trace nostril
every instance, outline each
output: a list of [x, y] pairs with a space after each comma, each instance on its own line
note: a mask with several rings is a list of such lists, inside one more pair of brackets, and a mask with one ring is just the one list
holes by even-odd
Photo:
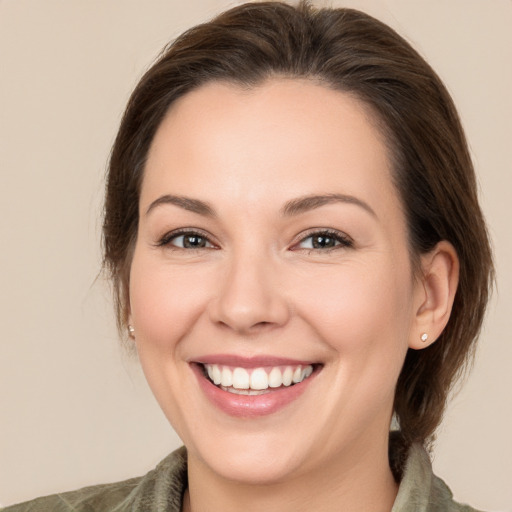
[[281, 325], [281, 323], [268, 321], [261, 321], [252, 323], [249, 321], [244, 321], [240, 318], [237, 319], [233, 318], [228, 319], [220, 319], [216, 321], [216, 324], [223, 329], [227, 329], [235, 331], [243, 335], [251, 335], [266, 331], [272, 329]]

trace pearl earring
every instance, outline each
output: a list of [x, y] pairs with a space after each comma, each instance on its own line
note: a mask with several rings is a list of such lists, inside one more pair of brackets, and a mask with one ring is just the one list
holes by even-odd
[[128, 332], [130, 337], [133, 338], [134, 338], [135, 329], [134, 328], [132, 325], [128, 325]]
[[421, 336], [421, 340], [422, 342], [426, 342], [428, 339], [428, 335], [427, 333], [423, 333]]

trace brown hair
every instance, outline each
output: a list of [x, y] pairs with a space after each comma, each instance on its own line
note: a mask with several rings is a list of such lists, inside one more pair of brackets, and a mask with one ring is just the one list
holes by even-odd
[[399, 422], [404, 448], [414, 441], [425, 442], [430, 440], [441, 420], [448, 393], [472, 356], [474, 344], [480, 329], [493, 276], [491, 251], [485, 224], [478, 202], [476, 181], [464, 134], [455, 107], [444, 85], [423, 58], [401, 37], [389, 27], [364, 13], [349, 9], [315, 9], [305, 1], [295, 7], [279, 2], [246, 3], [227, 11], [209, 22], [190, 29], [164, 50], [161, 56], [139, 82], [129, 101], [112, 151], [107, 181], [104, 223], [104, 263], [113, 281], [120, 331], [125, 330], [129, 307], [128, 288], [131, 257], [137, 234], [139, 193], [147, 154], [154, 135], [170, 106], [178, 98], [207, 82], [223, 80], [252, 88], [273, 76], [308, 78], [321, 81], [327, 87], [353, 94], [370, 107], [388, 143], [394, 169], [394, 176], [408, 222], [412, 263], [442, 240], [452, 242], [460, 260], [460, 281], [449, 323], [437, 342], [420, 351], [409, 350], [396, 387], [394, 411]]

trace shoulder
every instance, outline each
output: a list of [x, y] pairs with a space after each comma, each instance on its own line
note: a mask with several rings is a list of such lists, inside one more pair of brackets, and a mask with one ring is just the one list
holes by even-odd
[[78, 510], [82, 511], [105, 510], [114, 505], [120, 503], [127, 498], [130, 494], [139, 484], [143, 477], [140, 477], [116, 483], [92, 486], [73, 491], [56, 494], [39, 498], [2, 509], [2, 512], [37, 512], [41, 511], [66, 512]]
[[466, 504], [458, 503], [453, 499], [453, 495], [451, 491], [444, 481], [439, 478], [434, 476], [431, 493], [431, 512], [483, 512], [472, 507]]
[[186, 470], [186, 452], [183, 447], [168, 456], [153, 470], [143, 476], [119, 482], [92, 486], [73, 491], [61, 493], [39, 498], [26, 502], [4, 508], [1, 512], [45, 512], [50, 510], [54, 512], [95, 512], [103, 510], [130, 511], [136, 512], [165, 510], [171, 512], [180, 512], [182, 497], [187, 484]]
[[402, 479], [400, 483], [399, 490], [392, 512], [481, 512], [467, 505], [456, 502], [451, 491], [444, 481], [434, 475], [429, 457], [423, 446], [416, 444], [410, 448], [404, 468]]

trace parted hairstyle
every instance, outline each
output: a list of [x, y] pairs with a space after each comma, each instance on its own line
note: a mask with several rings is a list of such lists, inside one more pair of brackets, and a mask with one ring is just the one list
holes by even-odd
[[448, 240], [454, 247], [460, 261], [460, 278], [450, 319], [439, 339], [424, 350], [409, 350], [396, 387], [394, 412], [400, 426], [402, 454], [415, 440], [428, 445], [441, 421], [449, 391], [471, 361], [493, 280], [492, 256], [485, 222], [478, 202], [476, 179], [464, 134], [453, 101], [438, 76], [418, 53], [390, 27], [364, 13], [351, 9], [317, 9], [304, 0], [296, 6], [278, 2], [249, 3], [232, 8], [210, 21], [188, 30], [167, 47], [138, 83], [127, 105], [111, 154], [107, 178], [103, 231], [104, 267], [112, 280], [120, 333], [125, 332], [129, 308], [130, 265], [137, 235], [139, 198], [149, 147], [161, 122], [172, 104], [183, 95], [207, 83], [221, 81], [252, 88], [273, 77], [311, 79], [333, 89], [354, 95], [368, 107], [388, 146], [394, 179], [407, 220], [411, 260], [417, 272], [420, 255], [429, 251], [441, 240]]

